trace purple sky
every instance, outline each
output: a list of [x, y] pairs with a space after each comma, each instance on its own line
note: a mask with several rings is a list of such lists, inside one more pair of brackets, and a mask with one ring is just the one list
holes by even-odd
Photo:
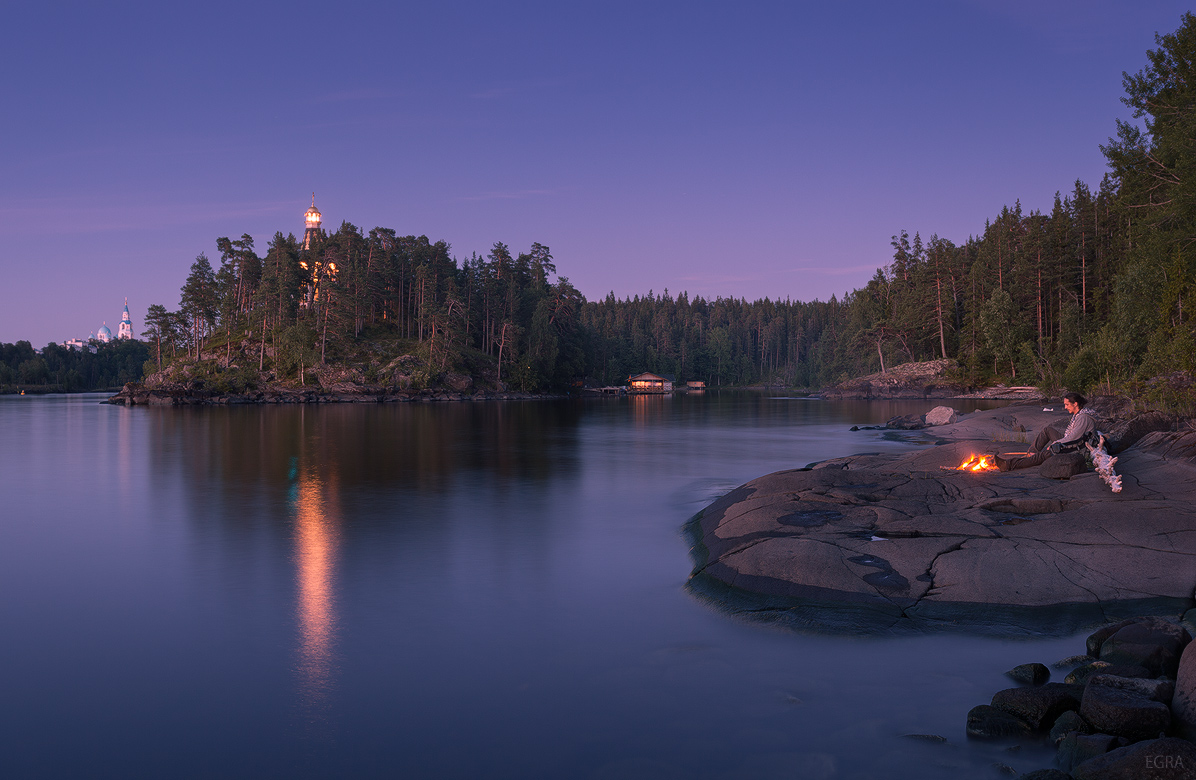
[[253, 234], [261, 254], [274, 231], [300, 233], [312, 190], [329, 229], [345, 221], [448, 241], [458, 259], [502, 241], [518, 252], [538, 241], [551, 247], [558, 267], [589, 299], [668, 290], [713, 297], [824, 299], [858, 287], [891, 258], [890, 237], [904, 228], [963, 242], [1006, 204], [1045, 210], [1079, 178], [1096, 188], [1106, 168], [1098, 148], [1129, 113], [1121, 103], [1121, 72], [1142, 69], [1155, 32], [1173, 32], [1187, 6], [1171, 0], [1022, 2], [640, 2], [439, 3], [22, 3], [6, 6], [0, 94], [0, 268], [0, 343], [26, 339], [37, 346], [95, 332], [104, 320], [114, 330], [127, 295], [138, 334], [149, 303], [175, 308], [189, 266], [201, 250], [216, 262], [215, 238]]

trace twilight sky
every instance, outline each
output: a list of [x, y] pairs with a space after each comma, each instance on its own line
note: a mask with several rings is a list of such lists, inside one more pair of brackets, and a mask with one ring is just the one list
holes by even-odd
[[1129, 112], [1120, 102], [1122, 72], [1142, 69], [1155, 32], [1172, 32], [1189, 6], [1170, 0], [998, 0], [835, 2], [246, 2], [231, 3], [16, 3], [5, 6], [0, 94], [0, 343], [26, 339], [39, 346], [115, 326], [127, 295], [137, 334], [151, 302], [177, 308], [179, 289], [197, 253], [217, 261], [216, 237], [252, 234], [261, 255], [274, 231], [300, 233], [313, 190], [327, 229], [347, 222], [446, 240], [460, 259], [502, 240], [518, 253], [537, 241], [551, 247], [559, 270], [589, 298], [685, 290], [708, 297], [824, 299], [858, 287], [891, 258], [890, 237], [904, 228], [962, 243], [1006, 204], [1046, 210], [1080, 178], [1096, 189], [1106, 168], [1098, 147]]

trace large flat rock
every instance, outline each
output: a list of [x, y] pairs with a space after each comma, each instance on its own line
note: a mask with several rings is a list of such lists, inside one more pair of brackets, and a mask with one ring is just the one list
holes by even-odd
[[972, 455], [1024, 450], [1039, 428], [1067, 419], [1034, 405], [975, 413], [934, 431], [941, 443], [895, 457], [857, 456], [763, 476], [740, 487], [711, 504], [688, 524], [696, 564], [690, 587], [730, 609], [814, 629], [867, 632], [940, 626], [999, 633], [1065, 633], [1094, 622], [1142, 612], [1178, 613], [1192, 606], [1196, 585], [1196, 432], [1150, 434], [1120, 455], [1116, 466], [1125, 487], [1116, 495], [1094, 472], [1063, 480], [1045, 479], [1036, 468], [1013, 472], [963, 473], [953, 468]]

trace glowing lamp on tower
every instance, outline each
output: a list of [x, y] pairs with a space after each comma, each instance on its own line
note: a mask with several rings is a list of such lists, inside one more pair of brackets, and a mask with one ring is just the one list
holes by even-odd
[[312, 205], [305, 213], [304, 218], [305, 222], [304, 249], [309, 249], [311, 244], [312, 239], [316, 237], [320, 228], [321, 220], [321, 214], [315, 205], [313, 192], [312, 199]]

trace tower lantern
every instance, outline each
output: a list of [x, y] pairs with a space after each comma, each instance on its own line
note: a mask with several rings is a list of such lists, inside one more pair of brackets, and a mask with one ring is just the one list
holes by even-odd
[[310, 249], [312, 240], [317, 237], [321, 222], [321, 214], [315, 205], [313, 191], [312, 198], [312, 205], [305, 213], [304, 217], [305, 221], [305, 230], [303, 248]]

